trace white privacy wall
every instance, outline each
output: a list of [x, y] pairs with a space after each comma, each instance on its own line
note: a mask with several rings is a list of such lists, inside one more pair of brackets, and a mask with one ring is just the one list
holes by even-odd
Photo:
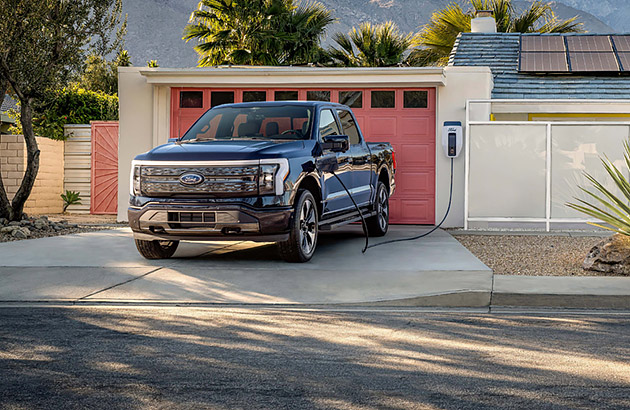
[[578, 187], [592, 188], [584, 175], [586, 171], [614, 192], [620, 194], [602, 166], [600, 157], [606, 156], [628, 175], [628, 170], [623, 159], [623, 144], [630, 135], [630, 123], [552, 123], [532, 122], [512, 123], [489, 122], [469, 125], [468, 190], [468, 202], [467, 221], [469, 227], [486, 227], [493, 223], [527, 223], [540, 224], [548, 229], [553, 224], [579, 223], [586, 221], [586, 216], [567, 207], [566, 202], [574, 202], [576, 198], [589, 199]]

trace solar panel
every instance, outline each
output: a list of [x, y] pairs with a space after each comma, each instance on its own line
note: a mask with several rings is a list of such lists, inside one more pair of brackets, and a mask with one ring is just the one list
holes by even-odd
[[626, 72], [630, 72], [630, 52], [618, 52], [617, 55], [618, 53], [619, 60], [622, 66], [622, 71]]
[[612, 39], [615, 45], [616, 50], [620, 52], [630, 52], [630, 36], [626, 35], [620, 35], [618, 36], [612, 36]]
[[523, 52], [520, 56], [520, 71], [527, 72], [569, 72], [565, 52]]
[[567, 36], [566, 39], [569, 52], [614, 52], [610, 41], [609, 36]]
[[610, 52], [571, 52], [569, 56], [572, 72], [619, 72], [620, 70], [614, 53]]
[[526, 52], [565, 52], [565, 47], [564, 40], [562, 36], [523, 36], [521, 42], [521, 51]]

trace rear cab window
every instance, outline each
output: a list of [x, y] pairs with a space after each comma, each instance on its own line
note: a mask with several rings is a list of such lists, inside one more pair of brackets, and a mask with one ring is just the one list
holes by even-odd
[[319, 121], [319, 125], [318, 125], [320, 137], [323, 138], [330, 135], [341, 135], [339, 128], [332, 110], [330, 109], [322, 109], [320, 113]]
[[361, 139], [358, 128], [354, 119], [352, 115], [348, 110], [342, 109], [338, 109], [337, 113], [341, 123], [342, 131], [343, 135], [348, 135], [350, 145], [357, 145], [361, 144]]

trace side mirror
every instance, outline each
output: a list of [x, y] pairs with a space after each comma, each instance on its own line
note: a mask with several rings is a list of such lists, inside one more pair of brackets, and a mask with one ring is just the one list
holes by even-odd
[[350, 146], [349, 141], [349, 137], [346, 135], [328, 135], [330, 136], [323, 137], [322, 150], [329, 150], [333, 152], [343, 152], [348, 151]]
[[178, 138], [168, 138], [167, 142], [170, 143], [175, 143], [180, 139]]

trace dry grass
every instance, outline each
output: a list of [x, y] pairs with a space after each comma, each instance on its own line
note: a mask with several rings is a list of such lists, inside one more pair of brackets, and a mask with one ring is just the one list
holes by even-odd
[[592, 247], [602, 241], [603, 237], [536, 236], [510, 235], [465, 235], [459, 234], [454, 237], [497, 274], [510, 275], [553, 276], [608, 276], [608, 274], [583, 270], [582, 262]]

